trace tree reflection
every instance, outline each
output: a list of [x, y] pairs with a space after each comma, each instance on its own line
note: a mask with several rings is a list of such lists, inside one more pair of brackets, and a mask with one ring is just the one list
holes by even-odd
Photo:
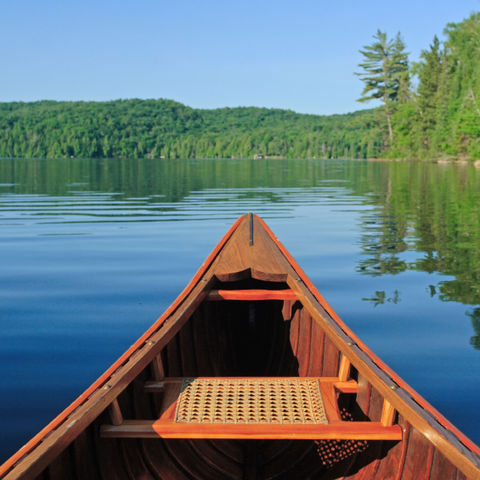
[[[178, 204], [193, 194], [210, 189], [237, 189], [238, 201], [255, 197], [268, 204], [295, 203], [297, 189], [314, 189], [317, 193], [341, 181], [345, 191], [366, 207], [361, 214], [361, 234], [360, 241], [362, 256], [356, 268], [359, 273], [370, 276], [395, 275], [409, 271], [439, 272], [450, 277], [434, 285], [426, 286], [427, 293], [443, 301], [453, 301], [474, 306], [480, 305], [480, 172], [473, 167], [450, 166], [421, 163], [387, 163], [344, 161], [287, 160], [246, 160], [218, 159], [214, 160], [88, 159], [45, 160], [37, 159], [3, 159], [0, 171], [1, 191], [18, 194], [45, 194], [56, 196], [94, 192], [110, 193], [121, 199], [135, 198], [149, 206], [156, 213], [178, 209]], [[364, 299], [376, 306], [395, 300], [395, 296], [377, 292]], [[204, 202], [226, 201], [220, 195]], [[471, 323], [478, 329], [478, 315]]]
[[[357, 267], [357, 271], [370, 276], [393, 275], [409, 270], [431, 273], [438, 272], [453, 277], [427, 287], [427, 292], [443, 301], [453, 301], [471, 305], [480, 305], [480, 174], [472, 167], [445, 166], [417, 163], [393, 163], [371, 166], [369, 174], [370, 197], [374, 199], [375, 209], [365, 213], [362, 219], [362, 230], [361, 245], [363, 256]], [[472, 336], [471, 345], [480, 350], [480, 307], [469, 313], [476, 335]], [[381, 291], [364, 301], [372, 301], [375, 306], [384, 303]], [[408, 262], [404, 254], [407, 250], [418, 252], [418, 258]]]
[[470, 338], [470, 342], [472, 346], [476, 349], [480, 350], [480, 308], [478, 307], [467, 313], [467, 314], [471, 319], [472, 324], [475, 334]]
[[382, 305], [386, 303], [391, 303], [396, 304], [400, 302], [400, 293], [398, 290], [394, 290], [393, 295], [387, 297], [386, 291], [376, 291], [372, 297], [366, 298], [361, 299], [365, 301], [370, 301], [375, 306]]

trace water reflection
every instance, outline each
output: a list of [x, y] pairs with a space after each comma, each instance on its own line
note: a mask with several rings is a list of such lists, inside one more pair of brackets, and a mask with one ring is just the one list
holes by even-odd
[[[361, 245], [364, 255], [358, 267], [359, 272], [368, 275], [398, 274], [408, 270], [428, 272], [438, 272], [455, 277], [431, 287], [441, 300], [459, 302], [471, 305], [480, 304], [480, 177], [474, 168], [459, 167], [441, 168], [435, 165], [413, 164], [392, 164], [384, 169], [371, 169], [371, 188], [377, 209], [363, 216]], [[408, 251], [418, 252], [412, 260], [403, 254]]]
[[[480, 333], [480, 172], [468, 168], [406, 163], [373, 163], [361, 161], [254, 160], [26, 160], [0, 160], [0, 316], [2, 321], [0, 359], [0, 414], [5, 438], [0, 441], [0, 460], [13, 452], [75, 397], [136, 339], [173, 300], [235, 218], [250, 210], [262, 215], [337, 311], [373, 350], [474, 440], [480, 441], [477, 408], [478, 389], [476, 379]], [[428, 368], [417, 368], [428, 361]]]
[[385, 291], [377, 291], [369, 298], [362, 298], [363, 301], [371, 302], [374, 307], [388, 303], [398, 304], [401, 300], [400, 296], [400, 292], [398, 290], [394, 290], [392, 294], [388, 295]]
[[472, 326], [474, 330], [475, 334], [470, 339], [470, 343], [475, 349], [480, 350], [480, 308], [478, 307], [467, 313], [467, 315], [471, 318]]
[[0, 212], [3, 224], [32, 221], [40, 224], [110, 222], [146, 222], [219, 218], [234, 218], [248, 209], [272, 216], [288, 217], [298, 205], [329, 204], [366, 207], [361, 215], [360, 242], [362, 256], [357, 265], [357, 272], [368, 276], [397, 275], [407, 271], [440, 272], [453, 277], [431, 287], [441, 300], [476, 305], [480, 303], [480, 175], [471, 167], [442, 166], [414, 163], [376, 163], [345, 161], [271, 160], [196, 160], [182, 161], [138, 159], [101, 160], [91, 159], [41, 160], [5, 159], [0, 161]]
[[[357, 272], [370, 276], [395, 275], [406, 271], [441, 272], [453, 277], [432, 287], [441, 300], [475, 305], [480, 303], [480, 176], [472, 169], [408, 163], [398, 164], [374, 164], [363, 162], [348, 162], [269, 160], [162, 161], [158, 160], [32, 160], [1, 160], [0, 181], [0, 211], [4, 223], [33, 221], [40, 224], [110, 222], [143, 222], [198, 219], [216, 217], [233, 218], [244, 211], [252, 210], [271, 215], [288, 216], [296, 205], [335, 203], [338, 207], [344, 198], [348, 206], [359, 202], [352, 201], [359, 197], [362, 203], [373, 207], [364, 211], [361, 217], [360, 243], [363, 254], [357, 266]], [[384, 303], [378, 295], [364, 299], [378, 305]], [[416, 252], [415, 257], [407, 256], [407, 252]]]

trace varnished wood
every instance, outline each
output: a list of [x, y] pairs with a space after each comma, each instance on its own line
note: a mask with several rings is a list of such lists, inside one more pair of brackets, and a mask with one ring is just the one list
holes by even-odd
[[[341, 420], [334, 388], [341, 390], [344, 385], [347, 390], [352, 387], [352, 382], [339, 382], [337, 377], [323, 378], [311, 378], [318, 382], [329, 424], [313, 424], [309, 425], [297, 424], [244, 424], [240, 423], [234, 424], [224, 423], [216, 424], [175, 422], [175, 414], [180, 388], [183, 382], [183, 378], [167, 378], [161, 382], [147, 382], [144, 390], [154, 393], [160, 391], [164, 394], [161, 417], [157, 420], [146, 423], [142, 420], [124, 422], [120, 427], [118, 424], [101, 426], [102, 436], [109, 438], [114, 437], [122, 438], [126, 436], [132, 438], [137, 431], [139, 438], [155, 438], [151, 431], [163, 438], [222, 438], [241, 439], [245, 438], [266, 439], [291, 438], [306, 439], [328, 439], [397, 440], [401, 439], [401, 428], [382, 430], [377, 422], [345, 422]], [[261, 377], [247, 377], [252, 380], [267, 380]], [[239, 379], [236, 377], [221, 377], [224, 381], [230, 378]], [[335, 428], [338, 428], [338, 434], [335, 438]], [[208, 378], [200, 378], [199, 380], [211, 380]], [[361, 437], [364, 431], [366, 436]], [[276, 380], [281, 381], [282, 377]]]
[[102, 425], [101, 430], [102, 437], [109, 438], [174, 438], [207, 439], [299, 439], [313, 440], [324, 439], [381, 440], [397, 441], [402, 439], [402, 432], [399, 426], [386, 427], [377, 422], [333, 422], [327, 425], [307, 424], [298, 425], [286, 424], [281, 425], [271, 424], [267, 426], [262, 425], [232, 424], [194, 424], [188, 423], [170, 424], [145, 420], [126, 420], [121, 426]]
[[[337, 377], [322, 377], [322, 383], [331, 382], [335, 389], [342, 393], [347, 393], [352, 394], [357, 393], [358, 389], [358, 385], [356, 381], [352, 380], [348, 381], [339, 381]], [[164, 393], [167, 383], [175, 383], [180, 384], [183, 379], [179, 377], [179, 378], [168, 377], [159, 382], [153, 381], [149, 381], [145, 383], [145, 391], [149, 393]], [[255, 376], [250, 378], [256, 378]]]
[[123, 416], [117, 399], [116, 399], [109, 405], [108, 409], [112, 425], [121, 425], [123, 422]]
[[357, 382], [353, 380], [348, 380], [350, 381], [336, 381], [334, 384], [335, 387], [339, 392], [349, 394], [356, 394], [358, 391], [358, 384]]
[[[285, 440], [284, 447], [278, 447], [280, 440], [250, 440], [258, 443], [248, 450], [227, 439], [168, 440], [156, 438], [135, 441], [97, 437], [100, 425], [109, 422], [107, 406], [119, 397], [125, 419], [156, 418], [155, 402], [162, 403], [168, 410], [174, 400], [158, 386], [167, 375], [187, 376], [205, 372], [209, 375], [227, 374], [252, 358], [247, 369], [250, 375], [261, 369], [270, 372], [283, 371], [282, 375], [328, 376], [334, 379], [327, 388], [327, 399], [341, 399], [346, 409], [334, 415], [352, 414], [354, 426], [369, 418], [368, 425], [405, 430], [401, 440], [386, 441], [339, 462], [327, 475], [328, 479], [373, 480], [418, 478], [411, 472], [429, 470], [429, 480], [442, 480], [445, 472], [456, 480], [480, 477], [479, 448], [452, 425], [366, 347], [363, 343], [340, 319], [261, 219], [252, 215], [253, 245], [249, 242], [251, 229], [248, 216], [240, 218], [204, 263], [184, 291], [165, 313], [80, 397], [0, 468], [0, 479], [85, 478], [120, 479], [247, 478], [247, 465], [254, 465], [259, 478], [294, 478], [299, 471], [304, 478], [323, 478], [321, 464], [312, 442], [301, 440]], [[257, 297], [244, 302], [252, 305], [252, 324], [243, 316], [242, 302], [234, 302], [236, 311], [228, 312], [228, 301], [206, 301], [212, 290], [228, 290], [225, 282], [249, 282], [271, 282], [264, 290], [272, 291], [284, 289], [286, 283], [295, 296], [290, 300]], [[335, 457], [337, 445], [344, 453], [354, 446], [337, 442], [338, 438], [330, 446]], [[382, 416], [383, 399], [389, 403]], [[146, 383], [149, 372], [155, 384]], [[381, 424], [395, 422], [399, 423], [390, 427]], [[359, 384], [347, 379], [359, 377]], [[88, 465], [80, 463], [82, 458], [88, 459]], [[262, 290], [257, 284], [249, 290]], [[424, 453], [415, 455], [415, 448]], [[283, 285], [277, 288], [272, 282]]]
[[329, 423], [340, 422], [341, 420], [334, 388], [333, 383], [327, 382], [320, 382], [320, 389], [322, 394], [324, 405], [325, 410]]
[[381, 418], [380, 422], [385, 426], [391, 426], [393, 423], [394, 418], [395, 414], [395, 410], [393, 406], [386, 400], [384, 400], [382, 409]]
[[248, 290], [211, 290], [208, 294], [206, 298], [211, 301], [229, 300], [246, 301], [278, 300], [294, 300], [297, 298], [295, 293], [291, 290], [268, 290], [250, 289]]
[[152, 362], [152, 370], [153, 378], [156, 380], [161, 380], [165, 377], [165, 373], [162, 359], [160, 353], [158, 353], [154, 358]]
[[350, 362], [347, 357], [343, 354], [342, 353], [340, 363], [339, 372], [338, 376], [340, 381], [347, 381], [350, 373], [350, 366], [351, 366]]

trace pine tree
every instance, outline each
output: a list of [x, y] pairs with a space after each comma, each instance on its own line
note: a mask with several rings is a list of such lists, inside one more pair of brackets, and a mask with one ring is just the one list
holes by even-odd
[[418, 93], [418, 105], [420, 116], [420, 122], [421, 134], [420, 132], [421, 149], [431, 150], [431, 139], [436, 123], [436, 119], [439, 100], [439, 90], [441, 77], [443, 69], [442, 60], [444, 57], [441, 52], [439, 38], [435, 36], [429, 50], [422, 51], [421, 56], [424, 62], [419, 64], [418, 76], [419, 80]]
[[364, 70], [357, 74], [365, 84], [361, 98], [357, 101], [364, 102], [379, 98], [383, 103], [387, 123], [389, 140], [391, 145], [393, 138], [392, 116], [395, 102], [409, 99], [409, 78], [408, 55], [405, 51], [405, 45], [401, 38], [400, 33], [393, 39], [388, 39], [385, 32], [378, 30], [374, 37], [374, 42], [370, 45], [364, 46], [360, 52], [364, 57], [364, 61], [358, 65]]

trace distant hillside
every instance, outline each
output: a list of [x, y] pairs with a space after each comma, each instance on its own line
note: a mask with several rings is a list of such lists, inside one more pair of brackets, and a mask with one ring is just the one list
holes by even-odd
[[[105, 102], [60, 102], [52, 101], [0, 103], [0, 157], [36, 157], [59, 158], [66, 157], [173, 158], [252, 157], [256, 155], [293, 158], [340, 158], [391, 157], [432, 159], [442, 157], [480, 159], [480, 13], [475, 13], [460, 23], [447, 24], [444, 41], [434, 38], [428, 50], [422, 52], [420, 61], [406, 72], [403, 95], [379, 108], [340, 115], [321, 116], [300, 114], [287, 110], [245, 107], [208, 110], [194, 109], [170, 100], [120, 100]], [[391, 116], [391, 132], [387, 131], [386, 116]], [[416, 77], [415, 88], [411, 87], [411, 77]]]
[[286, 110], [249, 107], [227, 108], [211, 110], [194, 109], [170, 100], [146, 100], [133, 99], [104, 102], [62, 102], [52, 101], [0, 103], [0, 157], [35, 157], [58, 158], [66, 157], [179, 158], [250, 157], [261, 155], [297, 158], [369, 157], [379, 154], [382, 149], [382, 137], [375, 110], [368, 110], [342, 115], [321, 116], [300, 114]]

